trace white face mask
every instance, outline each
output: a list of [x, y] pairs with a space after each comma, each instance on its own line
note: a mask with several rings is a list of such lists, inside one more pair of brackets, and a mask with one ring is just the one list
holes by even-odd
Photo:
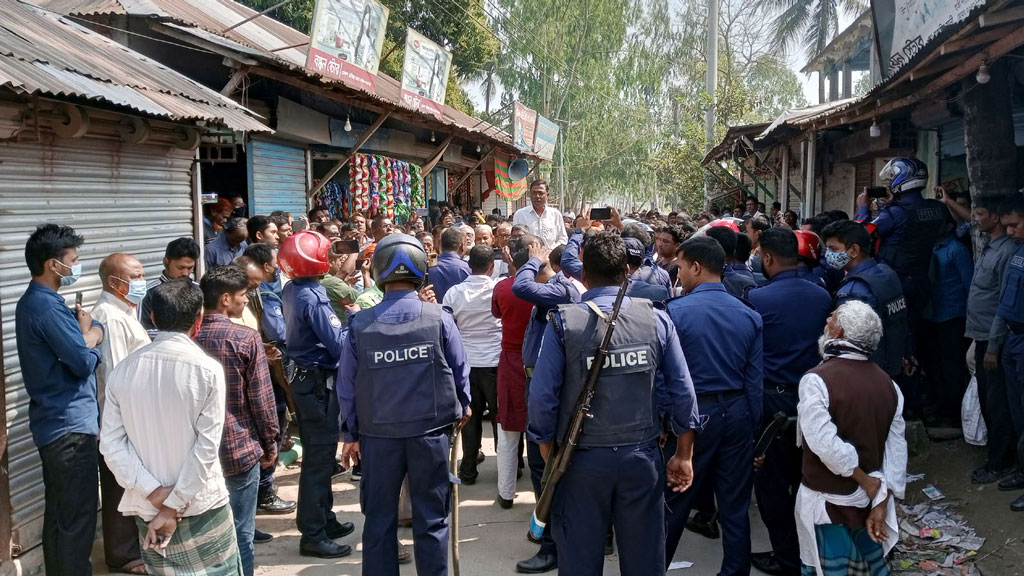
[[76, 282], [80, 278], [82, 271], [82, 267], [81, 263], [77, 263], [71, 266], [69, 266], [58, 260], [57, 261], [61, 266], [70, 270], [69, 275], [60, 275], [61, 279], [61, 286], [66, 287], [70, 286]]
[[134, 304], [137, 305], [141, 304], [147, 292], [147, 283], [145, 279], [132, 280], [128, 281], [118, 277], [113, 277], [116, 279], [129, 285], [129, 292], [124, 295], [125, 299]]

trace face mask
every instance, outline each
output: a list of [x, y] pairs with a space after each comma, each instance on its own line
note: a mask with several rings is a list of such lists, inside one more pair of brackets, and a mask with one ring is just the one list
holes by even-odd
[[62, 266], [70, 270], [70, 275], [61, 275], [58, 273], [61, 277], [61, 286], [64, 287], [71, 286], [81, 277], [82, 267], [81, 263], [74, 264], [73, 266], [68, 266], [58, 260], [58, 263]]
[[851, 258], [846, 251], [836, 251], [828, 250], [825, 255], [826, 264], [831, 268], [837, 270], [841, 270], [850, 262]]
[[147, 283], [145, 279], [132, 280], [128, 281], [118, 277], [113, 277], [116, 279], [129, 285], [129, 292], [124, 295], [125, 299], [134, 304], [139, 305], [143, 300], [147, 292]]

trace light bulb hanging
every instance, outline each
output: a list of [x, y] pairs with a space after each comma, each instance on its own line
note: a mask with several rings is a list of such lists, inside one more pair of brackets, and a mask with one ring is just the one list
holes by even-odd
[[983, 61], [978, 70], [976, 74], [976, 80], [978, 84], [987, 84], [991, 79], [991, 75], [987, 63]]
[[881, 134], [880, 126], [878, 125], [877, 120], [873, 120], [872, 124], [869, 130], [869, 134], [871, 138], [878, 138]]
[[352, 131], [352, 125], [350, 121], [350, 117], [348, 116], [347, 115], [346, 121], [344, 125], [344, 129], [347, 133]]

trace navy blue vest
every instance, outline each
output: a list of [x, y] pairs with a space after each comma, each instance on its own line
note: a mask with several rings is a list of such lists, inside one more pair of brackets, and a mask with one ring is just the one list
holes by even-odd
[[894, 376], [902, 371], [902, 360], [907, 352], [909, 326], [908, 321], [909, 314], [900, 279], [890, 267], [883, 262], [855, 274], [848, 274], [846, 281], [858, 279], [868, 284], [877, 303], [875, 310], [881, 320], [883, 331], [882, 337], [871, 359], [890, 375]]
[[997, 311], [998, 315], [1005, 320], [1017, 324], [1024, 324], [1024, 301], [1022, 297], [1024, 293], [1024, 244], [1018, 244], [1016, 251], [1010, 258], [1005, 273], [1003, 287]]
[[415, 437], [451, 424], [461, 417], [462, 411], [456, 395], [456, 386], [452, 370], [447, 363], [442, 342], [442, 310], [440, 305], [423, 302], [421, 316], [403, 323], [382, 323], [375, 320], [373, 308], [357, 313], [351, 321], [350, 331], [354, 335], [358, 365], [356, 380], [356, 410], [361, 435], [390, 438]]
[[[585, 422], [578, 447], [607, 447], [633, 445], [656, 438], [661, 432], [654, 388], [655, 378], [662, 354], [656, 328], [657, 322], [651, 301], [631, 298], [629, 307], [620, 310], [602, 372], [596, 385], [592, 408], [593, 417]], [[573, 304], [559, 306], [566, 357], [564, 378], [560, 392], [557, 439], [562, 442], [568, 429], [576, 403], [584, 387], [591, 363], [607, 329], [604, 320], [590, 309]]]

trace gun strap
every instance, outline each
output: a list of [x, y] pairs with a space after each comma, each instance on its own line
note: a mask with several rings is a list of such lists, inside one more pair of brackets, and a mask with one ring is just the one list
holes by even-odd
[[607, 320], [607, 317], [605, 313], [601, 311], [597, 304], [592, 300], [585, 303], [591, 310], [601, 318]]

